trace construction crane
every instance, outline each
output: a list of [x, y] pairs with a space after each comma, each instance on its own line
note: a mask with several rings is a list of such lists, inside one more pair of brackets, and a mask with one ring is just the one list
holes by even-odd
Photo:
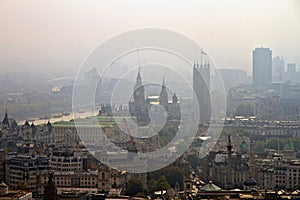
[[136, 144], [133, 137], [132, 138], [131, 132], [129, 128], [128, 124], [125, 118], [124, 117], [123, 121], [127, 131], [130, 138], [131, 146], [130, 146], [127, 148], [128, 152], [137, 153], [138, 153], [138, 151], [136, 145]]

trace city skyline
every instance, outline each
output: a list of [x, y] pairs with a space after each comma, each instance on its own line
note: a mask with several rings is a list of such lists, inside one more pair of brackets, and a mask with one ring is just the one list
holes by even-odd
[[11, 200], [52, 200], [137, 199], [141, 200], [160, 199], [170, 200], [231, 199], [300, 199], [300, 7], [300, 0], [251, 0], [246, 1], [232, 0], [192, 0], [188, 1], [172, 0], [161, 1], [119, 0], [101, 1], [61, 0], [1, 0], [0, 6], [0, 118], [0, 199]]
[[[161, 28], [176, 31], [189, 37], [201, 45], [212, 58], [218, 68], [234, 68], [246, 70], [251, 75], [251, 51], [256, 47], [268, 47], [272, 49], [274, 56], [283, 56], [285, 61], [299, 65], [300, 59], [298, 54], [300, 41], [298, 35], [300, 34], [298, 10], [300, 6], [297, 1], [250, 1], [247, 2], [229, 1], [224, 2], [215, 0], [216, 1], [192, 1], [187, 4], [176, 1], [162, 3], [157, 1], [149, 2], [126, 1], [121, 3], [115, 1], [103, 3], [98, 1], [87, 4], [82, 1], [69, 2], [65, 1], [38, 2], [32, 1], [23, 2], [17, 1], [2, 1], [0, 23], [3, 28], [0, 41], [1, 62], [0, 66], [3, 71], [21, 71], [25, 69], [33, 71], [46, 71], [59, 73], [63, 71], [76, 72], [82, 62], [95, 47], [113, 36], [122, 32], [147, 27]], [[155, 9], [157, 15], [152, 15]]]

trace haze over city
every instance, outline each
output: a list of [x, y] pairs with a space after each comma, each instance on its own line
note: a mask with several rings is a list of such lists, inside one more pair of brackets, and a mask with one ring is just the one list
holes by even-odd
[[90, 0], [1, 0], [0, 5], [0, 125], [0, 200], [161, 200], [201, 200], [205, 199], [228, 200], [263, 199], [267, 200], [300, 199], [300, 11], [300, 1], [296, 0], [193, 0], [187, 1], [171, 0], [167, 1], [157, 0]]
[[262, 46], [271, 48], [274, 56], [283, 56], [287, 62], [300, 63], [300, 39], [300, 3], [296, 0], [239, 1], [235, 0], [224, 1], [220, 0], [204, 1], [133, 1], [91, 1], [87, 2], [82, 0], [68, 1], [41, 1], [31, 0], [27, 1], [3, 0], [0, 4], [0, 65], [2, 72], [9, 71], [32, 71], [74, 75], [82, 62], [95, 47], [116, 34], [135, 29], [149, 27], [169, 29], [187, 36], [198, 43], [207, 51], [218, 68], [228, 68], [245, 69], [250, 76], [252, 63], [251, 52], [255, 47]]

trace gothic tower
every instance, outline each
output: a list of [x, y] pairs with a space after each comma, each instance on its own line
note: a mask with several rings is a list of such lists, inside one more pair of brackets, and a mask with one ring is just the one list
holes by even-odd
[[9, 129], [9, 121], [7, 109], [6, 109], [4, 118], [3, 119], [2, 123], [5, 124]]
[[193, 65], [193, 89], [197, 99], [199, 108], [200, 118], [200, 124], [206, 123], [206, 122], [210, 120], [211, 114], [211, 109], [210, 88], [210, 67], [209, 63], [205, 63], [204, 65], [200, 64], [200, 67], [198, 63]]
[[162, 105], [165, 109], [167, 112], [168, 108], [168, 97], [167, 90], [165, 84], [165, 80], [163, 77], [163, 82], [159, 98], [159, 102], [161, 106]]
[[138, 74], [136, 80], [136, 85], [135, 83], [134, 91], [133, 102], [135, 109], [136, 112], [144, 112], [146, 110], [145, 93], [144, 87], [142, 81], [142, 79], [140, 73], [140, 69], [139, 67]]
[[145, 91], [144, 87], [140, 73], [140, 68], [139, 68], [137, 76], [136, 81], [134, 88], [133, 97], [133, 101], [131, 102], [129, 102], [129, 111], [131, 115], [136, 117], [138, 121], [143, 123], [147, 124], [149, 119], [146, 102], [145, 97]]

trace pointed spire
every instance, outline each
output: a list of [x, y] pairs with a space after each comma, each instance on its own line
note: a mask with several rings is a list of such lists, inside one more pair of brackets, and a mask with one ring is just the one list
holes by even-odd
[[140, 80], [141, 80], [141, 74], [140, 76], [141, 67], [141, 63], [139, 51], [139, 48], [137, 48], [138, 63], [138, 69], [137, 82]]
[[137, 54], [138, 58], [139, 70], [141, 66], [141, 61], [140, 57], [139, 48], [137, 48]]
[[138, 69], [138, 72], [136, 80], [135, 89], [136, 89], [142, 86], [143, 84], [142, 83], [142, 79], [140, 73], [140, 66]]
[[24, 126], [25, 125], [26, 126], [30, 126], [30, 125], [27, 118], [26, 119]]
[[138, 70], [137, 79], [141, 79], [141, 77], [140, 73], [141, 67], [139, 66]]
[[231, 137], [232, 136], [228, 135], [228, 142], [227, 147], [228, 151], [231, 151], [233, 146], [232, 147], [231, 141]]
[[10, 125], [10, 123], [9, 122], [7, 109], [6, 109], [4, 118], [3, 119], [2, 123], [6, 125], [8, 128]]
[[168, 102], [168, 98], [167, 89], [165, 83], [165, 78], [163, 75], [163, 81], [161, 89], [159, 101], [160, 105], [164, 106], [165, 108], [166, 110], [167, 108]]
[[178, 103], [178, 99], [176, 95], [176, 93], [174, 93], [172, 100], [173, 103]]
[[138, 76], [140, 76], [141, 66], [139, 66], [138, 69]]

